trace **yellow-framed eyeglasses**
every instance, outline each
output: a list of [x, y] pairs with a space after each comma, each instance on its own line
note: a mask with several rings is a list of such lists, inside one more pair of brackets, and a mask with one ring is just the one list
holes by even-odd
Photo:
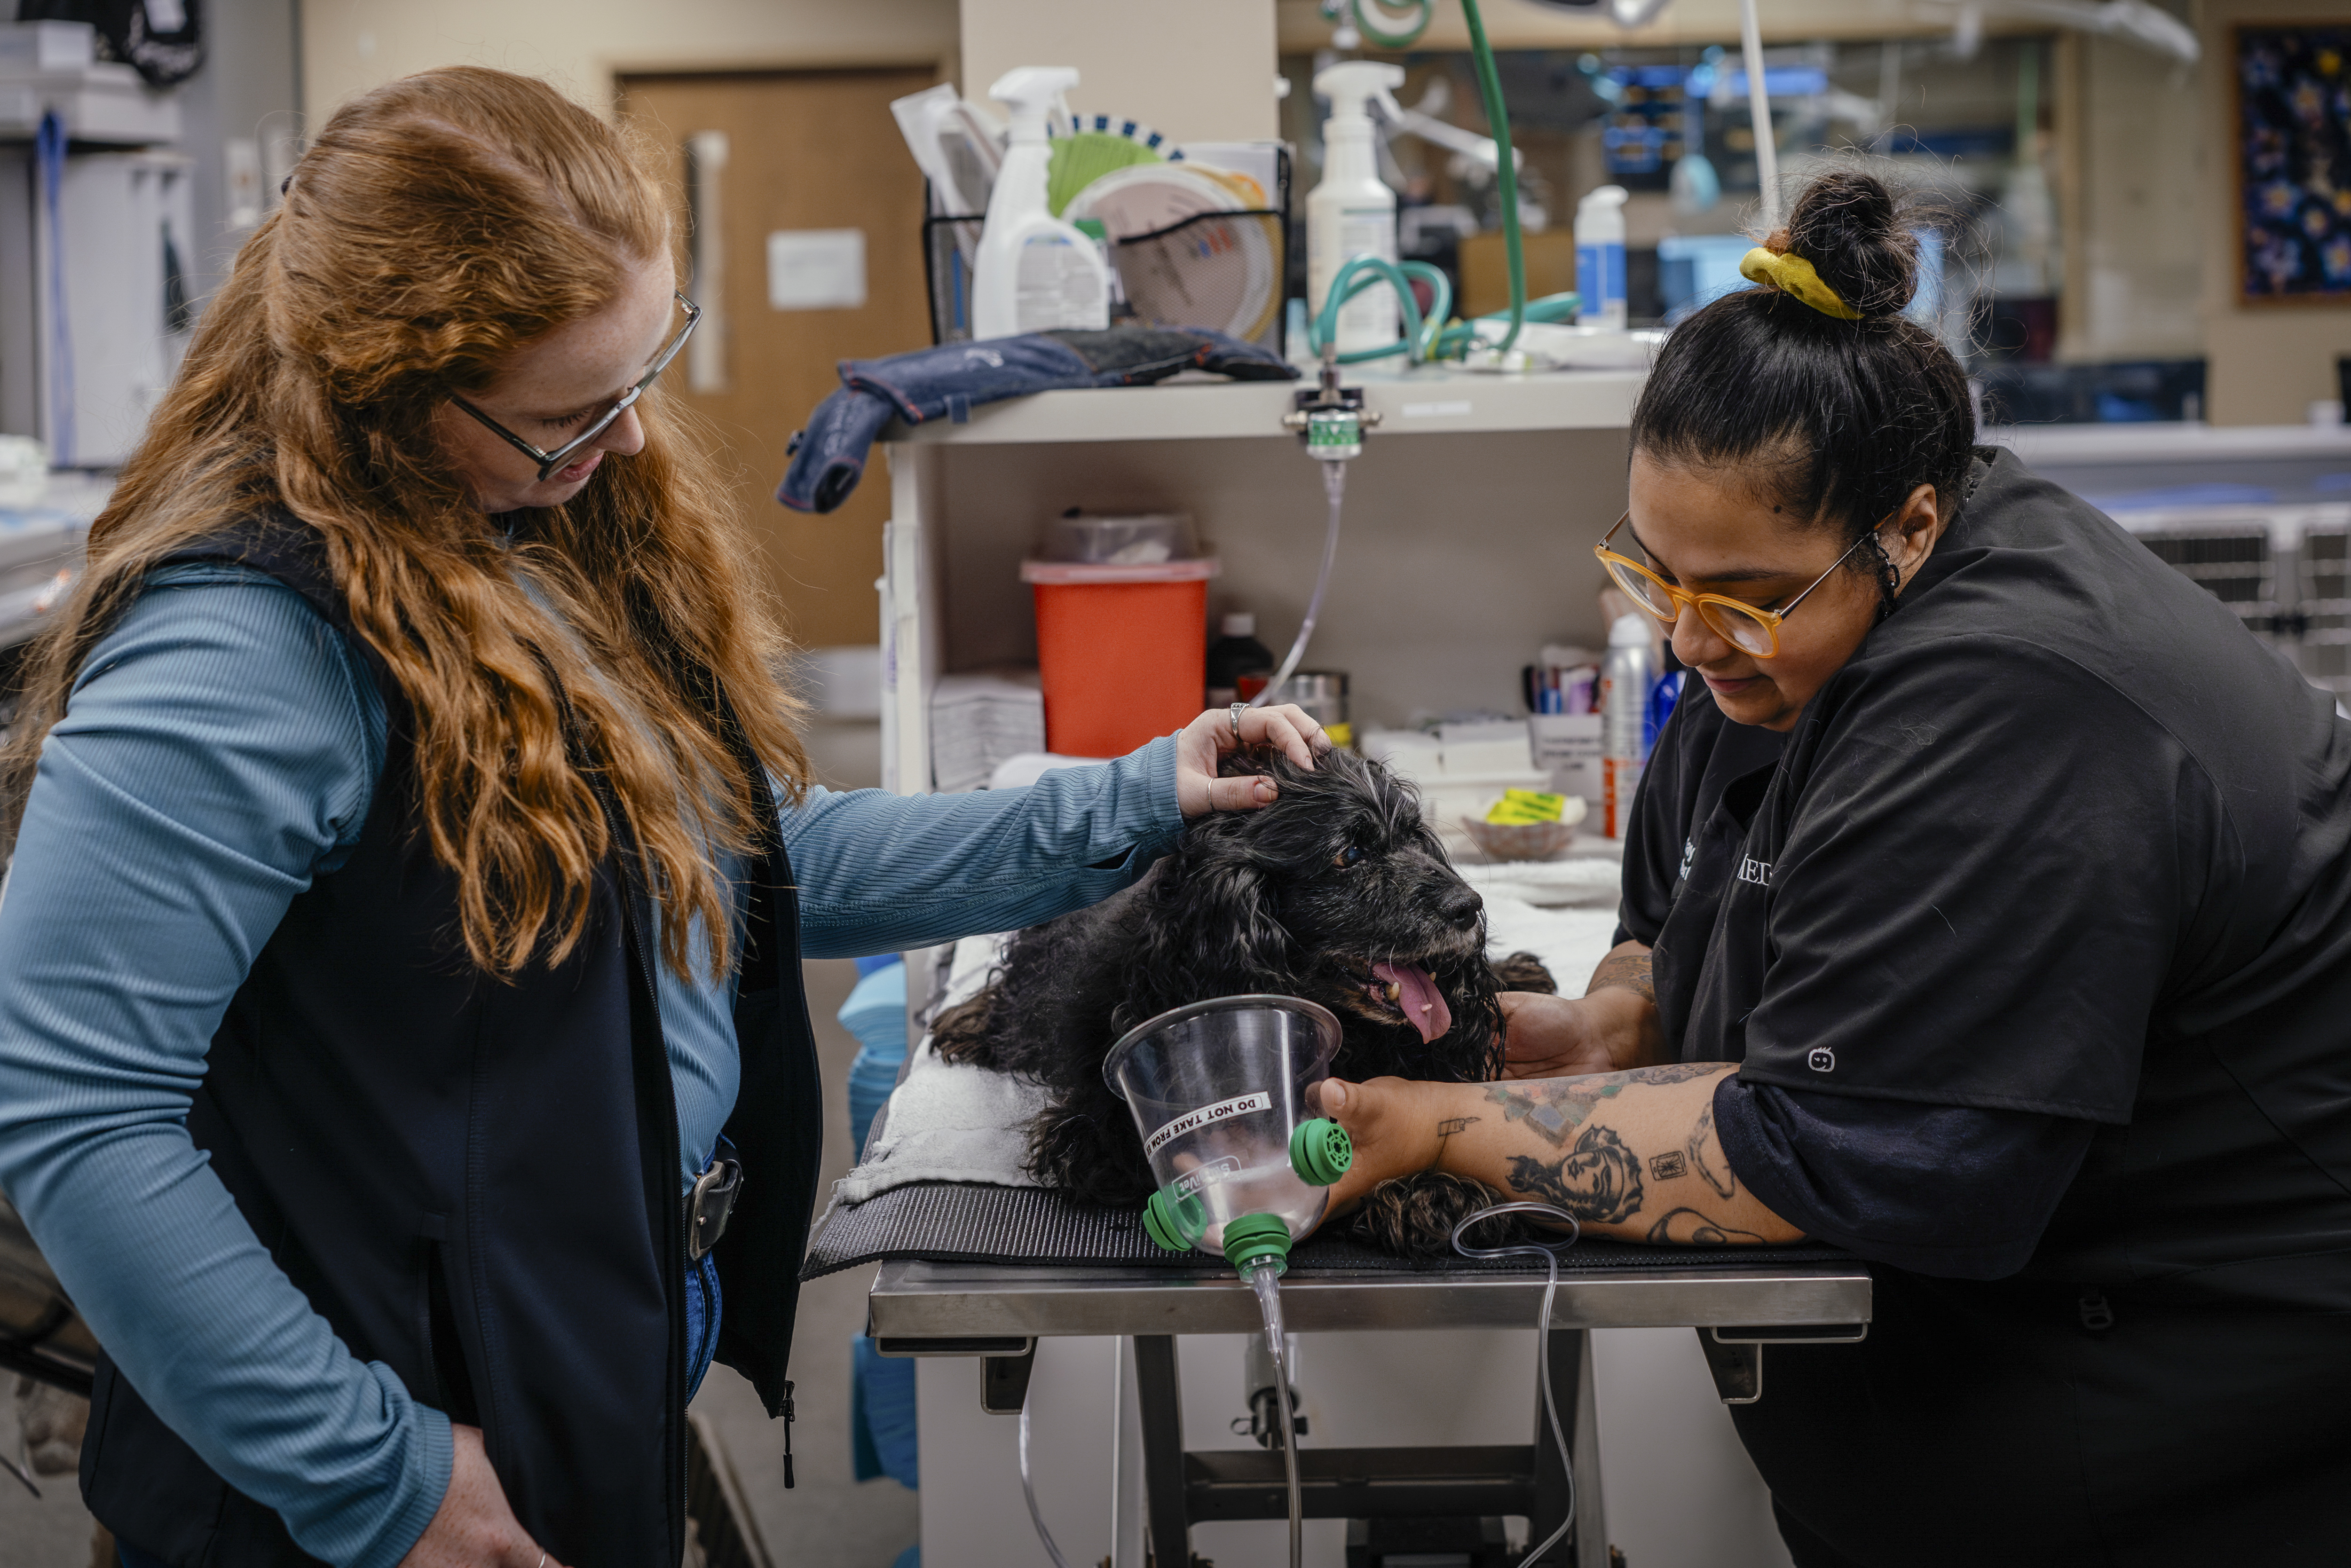
[[1862, 543], [1876, 534], [1876, 527], [1856, 538], [1831, 567], [1777, 612], [1723, 595], [1688, 592], [1666, 581], [1648, 568], [1607, 548], [1609, 539], [1629, 522], [1629, 509], [1595, 547], [1595, 553], [1613, 579], [1635, 601], [1669, 627], [1677, 623], [1684, 605], [1696, 609], [1708, 628], [1742, 651], [1763, 660], [1778, 656], [1778, 628], [1806, 597], [1841, 566]]

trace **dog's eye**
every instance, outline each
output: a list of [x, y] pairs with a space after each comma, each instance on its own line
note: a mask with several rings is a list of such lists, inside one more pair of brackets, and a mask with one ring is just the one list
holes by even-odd
[[1339, 852], [1334, 858], [1334, 863], [1337, 867], [1344, 868], [1353, 865], [1364, 859], [1364, 852], [1360, 846], [1350, 845]]

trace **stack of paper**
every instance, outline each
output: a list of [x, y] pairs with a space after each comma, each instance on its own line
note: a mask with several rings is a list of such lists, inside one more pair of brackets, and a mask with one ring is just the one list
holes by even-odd
[[1011, 757], [1045, 750], [1042, 701], [1038, 672], [1032, 668], [1005, 668], [941, 676], [930, 698], [934, 787], [941, 792], [962, 792], [985, 787], [998, 766]]

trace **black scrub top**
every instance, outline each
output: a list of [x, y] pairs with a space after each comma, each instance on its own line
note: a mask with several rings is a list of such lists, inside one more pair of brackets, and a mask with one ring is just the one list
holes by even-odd
[[1739, 1061], [1741, 1083], [1878, 1103], [1886, 1123], [1950, 1106], [2076, 1119], [2097, 1126], [2078, 1174], [2055, 1203], [2023, 1276], [2134, 1286], [2170, 1298], [2351, 1310], [2351, 724], [2230, 611], [2082, 500], [2032, 476], [2009, 453], [1982, 450], [1972, 493], [1899, 602], [1784, 737], [1729, 722], [1696, 681], [1667, 727], [1641, 788], [1626, 852], [1621, 936], [1649, 944], [1663, 1028], [1683, 1060]]

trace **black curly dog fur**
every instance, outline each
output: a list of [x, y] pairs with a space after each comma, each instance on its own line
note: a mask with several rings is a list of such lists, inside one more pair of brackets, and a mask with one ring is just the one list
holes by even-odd
[[[1275, 753], [1228, 757], [1225, 774], [1270, 773], [1280, 793], [1267, 809], [1195, 821], [1177, 849], [1132, 887], [1096, 906], [1019, 933], [986, 988], [935, 1020], [934, 1040], [943, 1059], [1010, 1071], [1047, 1086], [1053, 1100], [1030, 1130], [1029, 1168], [1044, 1184], [1086, 1202], [1131, 1209], [1142, 1205], [1154, 1186], [1133, 1118], [1100, 1072], [1110, 1046], [1131, 1027], [1182, 1004], [1237, 993], [1267, 992], [1308, 998], [1332, 1010], [1343, 1026], [1332, 1074], [1353, 1082], [1384, 1074], [1458, 1082], [1499, 1078], [1504, 1055], [1500, 990], [1555, 990], [1551, 974], [1529, 954], [1489, 963], [1482, 900], [1454, 871], [1409, 786], [1375, 763], [1336, 750], [1306, 771]], [[1483, 1185], [1433, 1172], [1382, 1184], [1348, 1221], [1356, 1236], [1389, 1251], [1426, 1258], [1447, 1253], [1453, 1224], [1499, 1197]], [[1450, 1028], [1426, 1042], [1372, 971], [1379, 964], [1425, 969], [1450, 1011]]]

